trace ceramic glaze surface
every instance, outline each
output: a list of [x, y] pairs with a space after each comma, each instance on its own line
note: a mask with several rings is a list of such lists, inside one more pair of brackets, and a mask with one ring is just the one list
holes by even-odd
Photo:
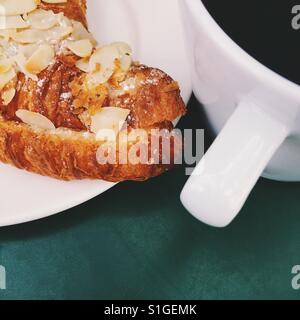
[[271, 112], [277, 113], [284, 118], [291, 115], [292, 121], [290, 135], [269, 163], [264, 174], [273, 179], [291, 181], [300, 181], [300, 175], [300, 127], [300, 116], [295, 117], [295, 113], [299, 113], [300, 101], [300, 87], [278, 75], [252, 58], [229, 38], [219, 27], [208, 13], [200, 1], [194, 0], [185, 0], [185, 25], [188, 32], [188, 44], [190, 51], [190, 57], [193, 62], [193, 88], [197, 97], [204, 105], [212, 125], [216, 133], [220, 132], [227, 120], [241, 101], [246, 98], [255, 100], [263, 108], [271, 109]]
[[183, 190], [181, 197], [183, 204], [191, 213], [204, 222], [217, 226], [226, 226], [235, 217], [242, 207], [260, 175], [276, 180], [289, 181], [300, 181], [300, 175], [300, 119], [299, 115], [300, 105], [300, 87], [294, 83], [282, 77], [258, 62], [231, 40], [213, 19], [200, 0], [183, 0], [182, 5], [183, 20], [185, 25], [191, 65], [193, 88], [196, 96], [204, 106], [209, 120], [215, 132], [218, 136], [213, 145], [204, 157]]

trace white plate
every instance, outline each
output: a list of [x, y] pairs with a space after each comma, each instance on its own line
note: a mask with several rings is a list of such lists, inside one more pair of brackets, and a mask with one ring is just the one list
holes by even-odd
[[[185, 48], [178, 2], [174, 0], [89, 0], [88, 4], [89, 22], [90, 28], [101, 43], [116, 41], [126, 41], [132, 44], [136, 57], [145, 64], [161, 68], [166, 71], [180, 83], [185, 101], [191, 96], [191, 83]], [[115, 184], [102, 181], [87, 181], [65, 182], [33, 174], [5, 165], [0, 164], [0, 226], [16, 224], [30, 221], [45, 217], [65, 210], [80, 204], [104, 192]]]

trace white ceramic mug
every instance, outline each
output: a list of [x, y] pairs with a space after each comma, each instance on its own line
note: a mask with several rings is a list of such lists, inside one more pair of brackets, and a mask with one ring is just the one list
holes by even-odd
[[197, 218], [206, 223], [214, 226], [223, 227], [229, 224], [240, 211], [252, 189], [260, 176], [282, 181], [300, 181], [300, 87], [269, 69], [254, 59], [229, 38], [213, 19], [200, 0], [179, 0], [182, 4], [182, 10], [184, 22], [187, 32], [187, 38], [193, 75], [193, 87], [195, 95], [204, 106], [209, 119], [215, 132], [219, 134], [211, 147], [198, 165], [182, 191], [181, 200], [185, 207]]

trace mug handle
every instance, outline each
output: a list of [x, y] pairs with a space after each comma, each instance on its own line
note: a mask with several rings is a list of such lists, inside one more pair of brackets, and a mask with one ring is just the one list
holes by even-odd
[[254, 103], [249, 101], [243, 101], [237, 108], [213, 144], [196, 167], [181, 193], [181, 201], [187, 210], [198, 219], [210, 225], [218, 227], [225, 227], [231, 222], [240, 211], [254, 186], [268, 163], [274, 154], [290, 132], [290, 126], [286, 123], [282, 122], [275, 117], [264, 110]]

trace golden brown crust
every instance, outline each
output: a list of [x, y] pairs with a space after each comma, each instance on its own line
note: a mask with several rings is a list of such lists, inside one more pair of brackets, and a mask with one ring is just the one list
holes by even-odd
[[[7, 106], [0, 104], [0, 110], [2, 110], [2, 115], [8, 120], [18, 120], [15, 114], [17, 109], [24, 109], [40, 113], [48, 118], [54, 123], [56, 127], [64, 127], [76, 130], [86, 130], [85, 126], [79, 119], [77, 112], [73, 107], [74, 98], [78, 97], [78, 93], [73, 97], [65, 99], [62, 94], [70, 92], [70, 83], [78, 80], [82, 72], [72, 66], [58, 60], [54, 65], [51, 66], [40, 74], [38, 82], [26, 78], [20, 73], [17, 93], [11, 103]], [[126, 76], [125, 81], [131, 78], [136, 79], [136, 87], [133, 91], [116, 96], [108, 93], [107, 94], [99, 107], [115, 106], [128, 109], [131, 111], [129, 124], [131, 127], [138, 128], [150, 127], [154, 124], [166, 121], [171, 121], [183, 115], [186, 111], [185, 106], [181, 98], [179, 89], [177, 83], [166, 74], [160, 70], [140, 65], [132, 67]], [[79, 82], [77, 87], [81, 88], [82, 84]], [[98, 95], [99, 90], [94, 93]], [[88, 100], [86, 103], [91, 104]]]
[[[98, 148], [101, 147], [101, 143], [91, 139], [86, 139], [79, 133], [74, 132], [73, 137], [39, 131], [35, 131], [30, 127], [19, 122], [15, 115], [16, 109], [25, 109], [41, 113], [47, 117], [58, 127], [64, 127], [79, 131], [87, 129], [81, 121], [73, 107], [74, 97], [68, 99], [62, 98], [62, 94], [69, 92], [71, 83], [80, 78], [81, 73], [74, 65], [75, 61], [73, 56], [59, 58], [56, 63], [44, 71], [39, 76], [39, 83], [26, 78], [20, 73], [18, 77], [18, 89], [14, 99], [8, 106], [0, 105], [2, 116], [0, 120], [0, 161], [33, 172], [43, 175], [65, 180], [82, 179], [102, 179], [110, 181], [137, 180], [144, 180], [161, 174], [172, 167], [172, 163], [167, 165], [157, 164], [98, 164], [96, 157]], [[151, 136], [150, 130], [154, 128], [172, 130], [172, 121], [186, 112], [177, 83], [162, 71], [144, 66], [138, 65], [132, 67], [126, 76], [126, 80], [132, 78], [137, 79], [137, 85], [132, 92], [116, 95], [110, 93], [101, 100], [102, 107], [115, 106], [130, 109], [130, 114], [127, 121], [130, 128], [145, 128], [148, 132], [148, 138], [150, 142]], [[86, 24], [86, 0], [68, 0], [67, 4], [41, 4], [43, 8], [52, 10], [56, 12], [64, 12], [66, 16]], [[181, 151], [181, 145], [177, 143], [175, 148], [171, 145], [171, 158], [176, 157]], [[162, 159], [161, 150], [158, 150], [159, 159]]]
[[[174, 144], [171, 144], [171, 153], [172, 157], [170, 165], [156, 164], [138, 164], [136, 165], [115, 163], [117, 164], [98, 164], [97, 159], [97, 151], [103, 144], [94, 140], [87, 139], [78, 136], [77, 138], [43, 132], [35, 132], [27, 125], [10, 121], [6, 121], [0, 120], [0, 161], [35, 173], [64, 180], [83, 179], [101, 179], [114, 182], [126, 180], [144, 180], [161, 174], [172, 167], [173, 158], [178, 156], [181, 151], [181, 147], [174, 150]], [[155, 128], [172, 130], [172, 124], [168, 123], [163, 123], [152, 128]], [[161, 162], [161, 146], [159, 149]], [[150, 129], [149, 131], [149, 139], [151, 138]]]
[[126, 78], [138, 78], [138, 84], [133, 94], [128, 93], [117, 97], [110, 97], [106, 104], [131, 110], [131, 115], [129, 124], [135, 128], [140, 128], [149, 127], [157, 123], [165, 121], [171, 121], [185, 114], [186, 108], [180, 94], [179, 86], [174, 80], [165, 73], [159, 69], [151, 68], [143, 65], [139, 65], [131, 68]]
[[55, 11], [54, 12], [56, 13], [63, 12], [65, 16], [69, 18], [80, 22], [87, 26], [86, 15], [86, 0], [69, 0], [65, 3], [61, 3], [53, 4], [42, 2], [41, 2], [40, 6], [42, 9]]
[[18, 109], [23, 109], [39, 113], [47, 117], [54, 123], [56, 127], [65, 127], [77, 130], [85, 130], [86, 128], [75, 113], [73, 113], [72, 103], [72, 99], [63, 99], [63, 93], [69, 92], [69, 84], [75, 77], [80, 75], [79, 70], [58, 61], [39, 74], [39, 81], [35, 81], [29, 78], [26, 78], [23, 73], [19, 73], [18, 78], [17, 91], [12, 101], [7, 105], [0, 105], [1, 112], [4, 118], [8, 120], [18, 120], [15, 114]]

